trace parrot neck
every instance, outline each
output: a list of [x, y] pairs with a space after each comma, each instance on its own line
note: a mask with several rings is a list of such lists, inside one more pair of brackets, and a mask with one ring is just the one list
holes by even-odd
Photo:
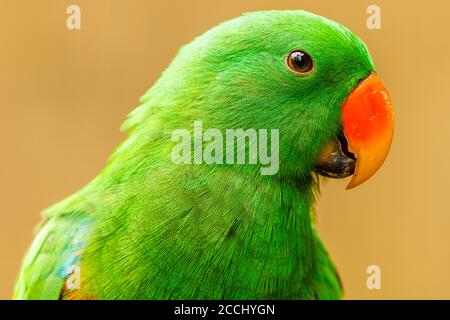
[[[284, 297], [283, 292], [294, 292], [314, 271], [314, 254], [315, 238], [310, 215], [314, 202], [316, 182], [310, 175], [297, 179], [279, 175], [273, 176], [263, 176], [252, 171], [237, 171], [233, 166], [177, 165], [167, 160], [167, 154], [154, 152], [160, 159], [143, 160], [144, 153], [125, 153], [129, 145], [124, 144], [104, 171], [82, 192], [83, 197], [90, 198], [89, 207], [100, 230], [121, 230], [105, 241], [117, 241], [120, 245], [108, 245], [109, 248], [117, 248], [118, 256], [122, 247], [133, 248], [133, 254], [124, 259], [106, 263], [118, 264], [117, 269], [139, 278], [140, 283], [149, 283], [144, 292], [155, 292], [155, 288], [179, 287], [180, 282], [185, 284], [176, 297], [198, 298], [202, 295], [192, 290], [205, 290], [204, 296], [210, 298]], [[147, 298], [174, 298], [170, 293], [157, 293]], [[105, 246], [105, 242], [92, 245], [90, 252], [95, 252], [95, 245]], [[267, 293], [270, 288], [279, 292]], [[291, 287], [291, 291], [282, 290]], [[127, 162], [120, 158], [127, 157]], [[198, 284], [200, 277], [203, 284]]]

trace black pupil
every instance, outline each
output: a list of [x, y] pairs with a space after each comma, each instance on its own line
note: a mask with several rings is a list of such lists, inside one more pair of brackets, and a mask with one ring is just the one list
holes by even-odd
[[291, 59], [292, 67], [296, 70], [294, 71], [303, 72], [309, 71], [311, 64], [311, 60], [309, 56], [306, 53], [302, 52], [293, 52], [291, 55]]

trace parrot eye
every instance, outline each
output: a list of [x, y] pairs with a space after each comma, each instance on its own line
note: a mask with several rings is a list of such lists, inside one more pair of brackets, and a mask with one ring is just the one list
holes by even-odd
[[311, 72], [313, 68], [313, 62], [311, 57], [306, 52], [298, 50], [291, 52], [287, 58], [287, 65], [292, 72], [298, 75], [305, 75]]

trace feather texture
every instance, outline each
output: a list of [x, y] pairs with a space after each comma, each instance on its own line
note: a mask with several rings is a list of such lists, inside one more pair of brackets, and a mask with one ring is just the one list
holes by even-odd
[[[332, 299], [341, 297], [341, 287], [334, 266], [314, 230], [311, 214], [319, 187], [311, 172], [321, 150], [340, 130], [340, 111], [344, 99], [359, 80], [374, 70], [373, 64], [364, 44], [346, 28], [327, 19], [302, 11], [269, 11], [247, 14], [219, 25], [182, 48], [176, 58], [151, 89], [143, 96], [140, 106], [131, 113], [123, 126], [130, 136], [115, 150], [104, 170], [83, 189], [45, 212], [45, 220], [24, 262], [15, 293], [16, 298], [60, 298], [68, 275], [67, 268], [75, 265], [80, 268], [81, 286], [79, 290], [64, 293], [63, 298], [137, 299]], [[178, 128], [191, 128], [194, 120], [201, 120], [205, 126], [222, 130], [230, 128], [275, 128], [280, 130], [279, 156], [280, 167], [277, 175], [264, 176], [259, 173], [260, 165], [178, 165], [171, 162], [170, 153], [174, 146], [171, 135]], [[314, 72], [308, 77], [297, 77], [286, 68], [285, 59], [291, 50], [303, 49], [312, 56], [315, 64]]]

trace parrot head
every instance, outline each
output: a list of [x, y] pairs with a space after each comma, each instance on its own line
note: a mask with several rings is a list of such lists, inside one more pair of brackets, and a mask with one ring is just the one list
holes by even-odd
[[[355, 187], [370, 178], [384, 162], [390, 147], [393, 133], [393, 110], [387, 91], [377, 74], [367, 48], [361, 40], [345, 27], [328, 19], [303, 11], [266, 11], [250, 13], [221, 24], [207, 32], [182, 48], [178, 55], [156, 84], [143, 98], [144, 105], [179, 105], [176, 118], [170, 112], [166, 123], [172, 121], [174, 126], [181, 127], [183, 119], [192, 123], [193, 119], [201, 119], [211, 128], [278, 128], [280, 137], [279, 148], [280, 177], [300, 177], [311, 176], [312, 170], [327, 177], [338, 178], [353, 176], [348, 188]], [[131, 118], [128, 127], [134, 126]], [[246, 166], [241, 166], [239, 170], [245, 170]], [[148, 107], [146, 113], [152, 113]]]

